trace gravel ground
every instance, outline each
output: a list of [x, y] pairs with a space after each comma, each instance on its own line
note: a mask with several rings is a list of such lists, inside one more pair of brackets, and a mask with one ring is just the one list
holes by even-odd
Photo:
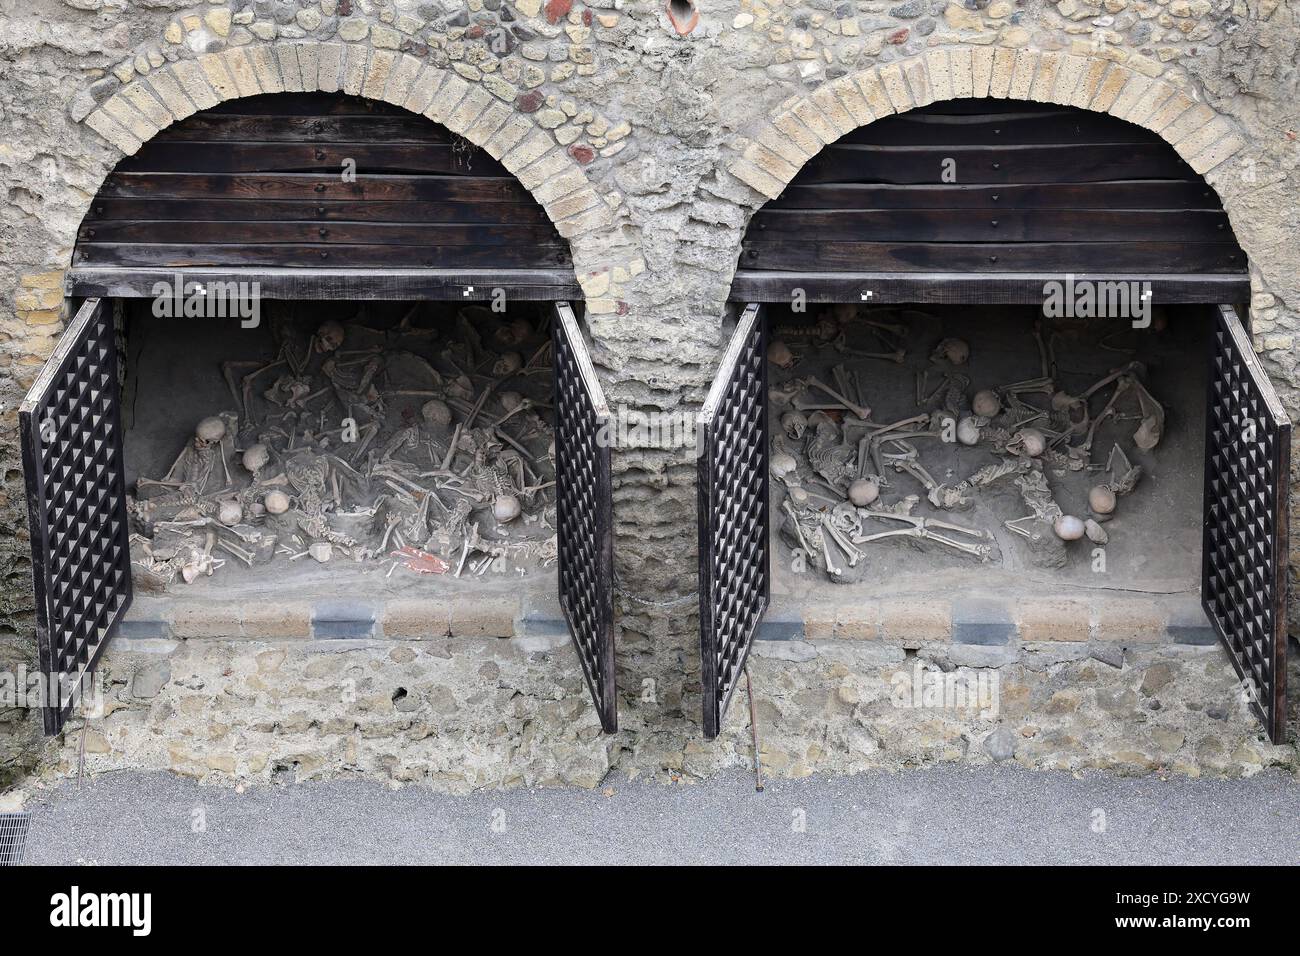
[[1167, 864], [1296, 864], [1300, 859], [1300, 783], [1286, 773], [1266, 772], [1245, 780], [1167, 780], [986, 768], [937, 767], [895, 774], [872, 773], [849, 777], [817, 776], [800, 781], [770, 781], [764, 794], [755, 793], [750, 775], [736, 772], [693, 785], [614, 781], [604, 790], [509, 790], [454, 797], [412, 785], [396, 792], [373, 782], [347, 781], [232, 789], [203, 786], [170, 774], [114, 773], [32, 794], [27, 863], [44, 864], [644, 863]]

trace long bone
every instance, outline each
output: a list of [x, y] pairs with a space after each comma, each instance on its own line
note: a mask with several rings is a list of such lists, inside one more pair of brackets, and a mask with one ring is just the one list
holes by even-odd
[[865, 420], [870, 418], [871, 410], [852, 401], [827, 385], [815, 376], [809, 376], [807, 382], [809, 387], [818, 389], [843, 404], [846, 409], [853, 412], [860, 418]]
[[905, 349], [899, 347], [887, 352], [872, 352], [851, 347], [845, 344], [846, 336], [842, 334], [832, 342], [832, 347], [839, 353], [861, 358], [873, 358], [892, 362], [896, 364], [903, 364], [906, 356]]
[[852, 539], [854, 544], [862, 544], [893, 537], [903, 536], [931, 540], [969, 555], [986, 558], [992, 550], [988, 544], [975, 545], [954, 540], [936, 532], [932, 528], [984, 538], [984, 532], [938, 519], [859, 509], [860, 513], [868, 516], [903, 521], [911, 526], [907, 528], [895, 529], [859, 536]]
[[829, 514], [823, 514], [821, 520], [823, 532], [823, 540], [827, 533], [845, 553], [848, 558], [850, 567], [854, 567], [858, 561], [865, 557], [864, 553], [857, 549], [844, 534], [834, 527]]

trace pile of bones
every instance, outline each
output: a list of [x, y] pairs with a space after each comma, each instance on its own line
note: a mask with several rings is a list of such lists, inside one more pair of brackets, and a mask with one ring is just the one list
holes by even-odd
[[[796, 353], [823, 355], [830, 349], [843, 358], [829, 370], [830, 382], [814, 374], [786, 378], [768, 389], [774, 418], [769, 471], [784, 489], [778, 528], [789, 547], [800, 549], [814, 568], [840, 583], [856, 579], [872, 542], [902, 539], [987, 561], [995, 548], [991, 532], [943, 517], [916, 515], [920, 494], [890, 495], [914, 482], [933, 512], [961, 512], [971, 508], [977, 495], [999, 482], [1013, 482], [1026, 514], [1004, 522], [1006, 529], [1026, 541], [1035, 565], [1064, 567], [1069, 543], [1084, 539], [1103, 545], [1119, 499], [1134, 490], [1143, 472], [1115, 442], [1103, 458], [1093, 450], [1098, 429], [1105, 421], [1137, 422], [1131, 441], [1147, 452], [1157, 446], [1164, 432], [1165, 411], [1142, 383], [1143, 365], [1133, 360], [1120, 365], [1076, 395], [1057, 387], [1055, 348], [1041, 321], [1033, 326], [1042, 368], [1036, 377], [977, 390], [971, 388], [969, 343], [953, 336], [937, 341], [924, 369], [916, 373], [916, 414], [895, 421], [877, 422], [864, 401], [861, 368], [869, 362], [905, 363], [907, 327], [858, 316], [855, 305], [833, 306], [813, 326], [785, 330], [768, 345], [768, 361], [776, 368], [775, 380], [801, 362]], [[951, 483], [937, 482], [923, 462], [926, 448], [945, 441], [986, 448], [994, 460]], [[1080, 471], [1098, 473], [1089, 491], [1087, 515], [1066, 514], [1054, 498], [1050, 477]], [[879, 344], [876, 349], [850, 347], [848, 331], [865, 327]]]
[[148, 589], [163, 589], [178, 577], [188, 584], [233, 562], [252, 568], [275, 561], [382, 562], [388, 576], [399, 568], [422, 574], [479, 574], [548, 565], [555, 558], [553, 433], [548, 420], [552, 370], [547, 319], [505, 318], [479, 306], [460, 310], [449, 333], [417, 323], [418, 307], [387, 328], [328, 320], [312, 326], [278, 314], [269, 322], [274, 352], [266, 361], [227, 361], [220, 367], [235, 407], [202, 418], [170, 468], [157, 478], [140, 477], [129, 500], [133, 576]]

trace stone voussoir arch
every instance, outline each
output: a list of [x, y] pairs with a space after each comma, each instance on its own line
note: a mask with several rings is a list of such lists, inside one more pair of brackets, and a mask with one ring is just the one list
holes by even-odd
[[[86, 116], [83, 122], [125, 155], [132, 155], [166, 126], [227, 100], [266, 93], [297, 92], [339, 92], [388, 102], [437, 122], [490, 154], [512, 173], [543, 207], [562, 237], [571, 240], [612, 227], [615, 211], [594, 187], [581, 164], [527, 113], [521, 112], [450, 69], [407, 54], [359, 43], [320, 41], [279, 41], [235, 47], [166, 64], [128, 83]], [[579, 280], [589, 294], [608, 294], [608, 268], [578, 269]]]
[[989, 97], [1055, 103], [1110, 114], [1161, 135], [1198, 174], [1204, 175], [1240, 151], [1246, 145], [1236, 125], [1188, 91], [1158, 77], [1150, 77], [1111, 59], [1023, 48], [937, 48], [902, 60], [852, 73], [820, 86], [815, 92], [783, 101], [776, 116], [749, 138], [728, 168], [731, 174], [768, 199], [775, 199], [809, 159], [847, 133], [882, 118], [948, 99]]

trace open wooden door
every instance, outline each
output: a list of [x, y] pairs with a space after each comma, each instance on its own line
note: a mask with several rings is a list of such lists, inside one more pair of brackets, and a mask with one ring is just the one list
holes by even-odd
[[604, 731], [611, 733], [617, 731], [617, 704], [614, 659], [612, 499], [608, 409], [579, 328], [569, 303], [556, 303], [553, 327], [555, 389], [555, 426], [559, 600]]
[[1221, 305], [1213, 319], [1206, 433], [1202, 591], [1203, 608], [1242, 680], [1244, 690], [1274, 744], [1284, 741], [1286, 713], [1286, 632], [1291, 424], [1234, 309]]
[[704, 732], [707, 738], [716, 737], [770, 597], [770, 574], [766, 333], [763, 307], [752, 303], [745, 308], [696, 423], [702, 438], [698, 468], [699, 589]]
[[20, 407], [19, 416], [30, 525], [39, 658], [48, 696], [43, 709], [45, 734], [58, 733], [80, 698], [86, 681], [130, 604], [132, 597], [116, 349], [112, 316], [105, 300], [89, 299], [80, 308]]

